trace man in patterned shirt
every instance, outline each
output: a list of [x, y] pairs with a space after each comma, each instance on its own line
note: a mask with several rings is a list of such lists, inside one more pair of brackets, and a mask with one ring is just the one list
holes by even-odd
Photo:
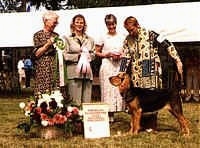
[[[132, 16], [125, 18], [124, 25], [125, 29], [129, 32], [125, 40], [123, 49], [124, 51], [124, 57], [121, 63], [120, 72], [127, 72], [129, 65], [130, 67], [129, 72], [131, 72], [131, 78], [135, 88], [136, 87], [155, 89], [163, 89], [162, 78], [162, 65], [159, 53], [159, 50], [166, 50], [169, 55], [175, 63], [177, 67], [178, 72], [182, 77], [182, 63], [178, 54], [173, 44], [171, 43], [160, 35], [153, 31], [151, 31], [141, 27], [140, 26], [136, 18]], [[147, 116], [143, 115], [142, 122], [146, 124], [144, 128], [151, 128], [156, 129], [157, 112]]]

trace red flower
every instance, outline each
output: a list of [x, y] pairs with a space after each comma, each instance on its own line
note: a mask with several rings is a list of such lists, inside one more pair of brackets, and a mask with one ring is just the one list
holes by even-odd
[[47, 120], [48, 118], [48, 116], [46, 114], [42, 113], [41, 113], [40, 117], [41, 115], [41, 120]]
[[53, 119], [48, 119], [47, 122], [48, 120], [48, 125], [53, 126], [54, 124], [54, 123]]
[[73, 107], [73, 111], [72, 109], [73, 114], [77, 115], [79, 113], [79, 109], [77, 107]]
[[56, 123], [57, 124], [60, 118], [60, 114], [56, 114], [53, 116], [53, 120], [55, 124]]
[[41, 114], [42, 110], [40, 107], [37, 107], [36, 106], [35, 111], [37, 114]]
[[73, 114], [70, 112], [66, 112], [65, 116], [68, 118]]
[[53, 118], [54, 123], [57, 124], [64, 124], [65, 121], [66, 123], [67, 118], [64, 116], [60, 114], [55, 114]]
[[64, 124], [67, 120], [66, 116], [61, 115], [59, 121], [58, 125], [59, 124]]

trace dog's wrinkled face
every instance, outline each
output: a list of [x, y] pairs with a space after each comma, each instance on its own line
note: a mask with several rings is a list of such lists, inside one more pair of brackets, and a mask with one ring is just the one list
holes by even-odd
[[111, 84], [114, 86], [118, 87], [121, 94], [122, 93], [123, 93], [127, 91], [130, 87], [131, 81], [130, 76], [126, 73], [123, 72], [119, 73], [119, 74], [115, 76], [111, 76], [109, 79]]

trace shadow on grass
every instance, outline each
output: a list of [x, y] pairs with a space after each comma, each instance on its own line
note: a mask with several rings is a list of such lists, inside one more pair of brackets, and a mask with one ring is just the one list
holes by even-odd
[[9, 98], [13, 99], [11, 98], [15, 99], [19, 99], [26, 98], [32, 96], [33, 96], [33, 89], [31, 88], [24, 88], [20, 90], [0, 90], [0, 98], [4, 99], [3, 98], [7, 99]]

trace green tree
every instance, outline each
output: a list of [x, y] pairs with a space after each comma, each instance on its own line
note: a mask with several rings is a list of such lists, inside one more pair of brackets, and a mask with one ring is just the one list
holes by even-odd
[[[39, 8], [40, 5], [44, 5], [47, 9], [52, 10], [68, 9], [85, 8], [105, 7], [126, 6], [145, 5], [148, 4], [160, 4], [169, 3], [188, 2], [197, 2], [200, 0], [11, 0], [6, 2], [6, 0], [2, 0], [4, 1], [0, 1], [0, 5], [2, 3], [9, 4], [9, 7], [5, 8], [8, 9], [16, 10], [12, 12], [19, 12], [26, 11], [26, 3], [29, 2], [30, 2], [38, 8]], [[67, 3], [67, 7], [60, 4], [60, 2], [65, 2]], [[21, 6], [19, 7], [17, 7], [17, 3], [18, 5], [20, 1], [21, 2]], [[5, 12], [10, 11], [8, 10], [0, 10], [0, 11]]]

